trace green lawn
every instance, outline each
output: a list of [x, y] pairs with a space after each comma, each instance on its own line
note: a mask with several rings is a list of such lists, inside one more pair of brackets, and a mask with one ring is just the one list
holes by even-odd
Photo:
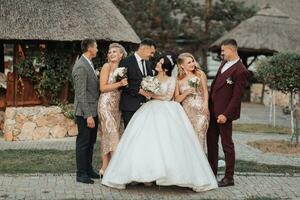
[[291, 132], [289, 128], [283, 127], [274, 127], [270, 125], [262, 124], [238, 124], [234, 123], [233, 126], [233, 130], [235, 131], [242, 132], [259, 133], [273, 133], [286, 134], [290, 134]]
[[[64, 173], [75, 173], [76, 169], [75, 154], [75, 150], [67, 150], [63, 151], [57, 150], [0, 150], [0, 173], [11, 173], [9, 174], [18, 173], [55, 173], [59, 174]], [[100, 154], [100, 149], [98, 144], [96, 143], [93, 161], [95, 171], [96, 169], [97, 171], [101, 163]]]
[[[74, 173], [76, 168], [75, 159], [75, 151], [43, 150], [0, 150], [0, 157], [1, 158], [0, 165], [0, 174], [7, 173], [11, 174], [18, 173], [58, 173], [56, 174], [65, 173]], [[300, 167], [288, 166], [283, 166], [260, 164], [253, 162], [238, 160], [237, 159], [235, 172], [248, 172], [281, 173], [300, 173]], [[94, 156], [94, 165], [95, 169], [98, 169], [101, 163], [100, 156], [99, 146], [97, 144]]]
[[[256, 162], [250, 161], [237, 160], [236, 162], [235, 169], [236, 172], [251, 172], [270, 173], [287, 173], [289, 174], [300, 173], [300, 167], [285, 165], [275, 165], [261, 164]], [[222, 167], [221, 170], [223, 170]]]
[[246, 200], [278, 200], [281, 198], [267, 197], [250, 197], [248, 198], [244, 199]]

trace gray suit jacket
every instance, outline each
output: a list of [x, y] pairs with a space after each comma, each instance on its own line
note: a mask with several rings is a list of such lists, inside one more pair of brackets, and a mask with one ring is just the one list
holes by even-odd
[[82, 55], [81, 58], [77, 60], [73, 68], [72, 73], [73, 80], [74, 84], [75, 94], [74, 106], [75, 110], [75, 115], [78, 116], [82, 116], [86, 118], [90, 116], [96, 117], [97, 115], [97, 106], [99, 95], [99, 83], [98, 79], [89, 63], [88, 62]]

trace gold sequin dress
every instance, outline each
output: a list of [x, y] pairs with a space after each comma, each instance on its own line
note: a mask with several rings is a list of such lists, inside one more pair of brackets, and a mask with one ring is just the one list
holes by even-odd
[[[104, 155], [112, 151], [115, 151], [120, 139], [122, 131], [121, 120], [121, 113], [119, 109], [120, 94], [120, 90], [116, 90], [109, 92], [101, 93], [98, 102], [98, 112], [100, 127], [99, 125], [99, 130], [101, 147], [101, 151], [102, 155]], [[116, 81], [112, 71], [109, 76], [108, 83], [109, 84], [115, 83]]]
[[[185, 98], [182, 103], [182, 105], [184, 109], [194, 128], [201, 145], [202, 145], [203, 149], [206, 150], [206, 136], [209, 124], [209, 116], [203, 113], [204, 97], [204, 96], [199, 90], [195, 92], [197, 93], [196, 94], [190, 95]], [[180, 94], [182, 94], [191, 87], [188, 83], [187, 81], [179, 83], [179, 88]]]

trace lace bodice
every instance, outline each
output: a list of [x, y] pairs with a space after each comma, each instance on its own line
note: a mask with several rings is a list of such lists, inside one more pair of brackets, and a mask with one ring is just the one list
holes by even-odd
[[173, 99], [176, 83], [176, 81], [174, 77], [169, 77], [166, 81], [162, 82], [161, 81], [159, 93], [156, 95], [158, 95], [163, 98], [161, 100], [169, 101]]

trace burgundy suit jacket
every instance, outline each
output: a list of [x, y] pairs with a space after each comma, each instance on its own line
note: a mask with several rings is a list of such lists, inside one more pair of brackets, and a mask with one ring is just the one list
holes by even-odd
[[209, 104], [211, 115], [214, 115], [216, 119], [220, 114], [225, 115], [229, 121], [237, 120], [240, 116], [241, 104], [241, 100], [244, 88], [247, 80], [249, 76], [249, 72], [243, 64], [241, 60], [240, 60], [228, 69], [222, 74], [221, 73], [222, 68], [226, 62], [222, 62], [221, 65], [213, 82], [212, 82], [209, 99]]

